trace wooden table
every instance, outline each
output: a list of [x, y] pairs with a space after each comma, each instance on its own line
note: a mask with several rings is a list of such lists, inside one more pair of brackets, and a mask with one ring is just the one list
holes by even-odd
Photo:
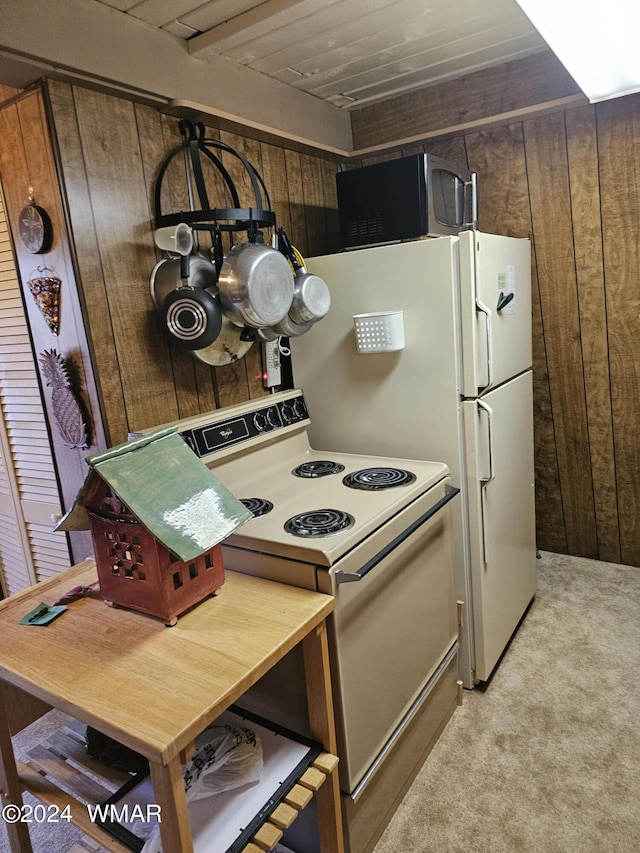
[[[22, 789], [31, 786], [16, 767], [10, 736], [35, 717], [28, 707], [35, 697], [127, 745], [149, 759], [155, 798], [162, 810], [161, 835], [164, 851], [190, 853], [193, 849], [180, 763], [198, 734], [298, 643], [302, 643], [312, 736], [335, 757], [336, 749], [325, 620], [335, 605], [329, 596], [230, 571], [220, 594], [199, 604], [170, 628], [149, 617], [129, 611], [111, 608], [98, 598], [84, 598], [69, 605], [69, 609], [46, 627], [20, 626], [17, 621], [41, 601], [50, 604], [76, 584], [89, 584], [97, 579], [94, 560], [88, 560], [0, 603], [0, 787], [6, 803], [22, 804]], [[343, 844], [338, 779], [335, 765], [317, 792], [318, 820], [322, 853], [343, 853]], [[7, 824], [11, 850], [26, 853], [32, 850], [26, 823]], [[105, 842], [97, 828], [88, 823], [85, 807], [71, 805], [81, 829]]]

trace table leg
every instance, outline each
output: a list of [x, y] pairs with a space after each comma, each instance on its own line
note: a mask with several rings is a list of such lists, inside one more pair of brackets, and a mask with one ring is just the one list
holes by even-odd
[[164, 852], [179, 851], [181, 853], [193, 853], [193, 845], [182, 772], [182, 767], [179, 754], [165, 766], [150, 760], [150, 768], [156, 804], [160, 806], [160, 833]]
[[[302, 640], [304, 660], [306, 687], [309, 710], [309, 720], [312, 737], [322, 743], [324, 749], [333, 755], [337, 754], [332, 691], [330, 675], [326, 622], [322, 622]], [[344, 842], [338, 773], [337, 768], [329, 773], [325, 782], [316, 793], [320, 847], [322, 853], [344, 853]]]
[[[21, 787], [16, 767], [7, 712], [6, 697], [4, 686], [0, 681], [0, 801], [3, 806], [11, 804], [22, 810], [23, 803]], [[11, 853], [33, 853], [27, 824], [22, 822], [5, 823], [7, 831]]]

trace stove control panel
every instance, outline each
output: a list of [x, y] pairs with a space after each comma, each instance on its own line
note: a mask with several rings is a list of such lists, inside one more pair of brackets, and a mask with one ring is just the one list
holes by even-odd
[[203, 458], [249, 441], [254, 441], [307, 421], [309, 417], [303, 395], [299, 391], [293, 395], [286, 395], [284, 399], [267, 398], [260, 404], [255, 403], [255, 408], [249, 408], [245, 405], [238, 407], [243, 410], [209, 423], [200, 423], [196, 426], [180, 430], [180, 434], [198, 457]]

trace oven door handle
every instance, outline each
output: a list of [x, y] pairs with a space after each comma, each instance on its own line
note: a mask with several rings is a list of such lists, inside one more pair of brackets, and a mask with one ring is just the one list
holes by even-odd
[[335, 576], [337, 584], [360, 581], [397, 547], [408, 538], [420, 527], [434, 516], [461, 491], [459, 489], [448, 484], [445, 488], [445, 496], [438, 501], [428, 510], [368, 561], [356, 572], [347, 572], [340, 570], [335, 571]]

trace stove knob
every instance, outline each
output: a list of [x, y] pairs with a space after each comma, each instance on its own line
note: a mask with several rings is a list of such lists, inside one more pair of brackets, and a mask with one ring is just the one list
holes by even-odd
[[189, 434], [181, 434], [184, 441], [197, 456], [197, 449], [194, 438]]
[[263, 432], [267, 427], [267, 419], [265, 415], [264, 411], [259, 411], [254, 415], [253, 420], [254, 425], [258, 432]]
[[307, 415], [305, 408], [304, 403], [302, 398], [295, 398], [293, 405], [295, 415], [299, 420], [304, 419]]
[[281, 422], [278, 410], [275, 406], [272, 406], [267, 409], [266, 414], [266, 419], [268, 423], [269, 428], [272, 428], [280, 426]]
[[296, 417], [295, 409], [291, 402], [283, 402], [281, 407], [281, 411], [282, 419], [285, 424], [290, 424], [295, 421]]

